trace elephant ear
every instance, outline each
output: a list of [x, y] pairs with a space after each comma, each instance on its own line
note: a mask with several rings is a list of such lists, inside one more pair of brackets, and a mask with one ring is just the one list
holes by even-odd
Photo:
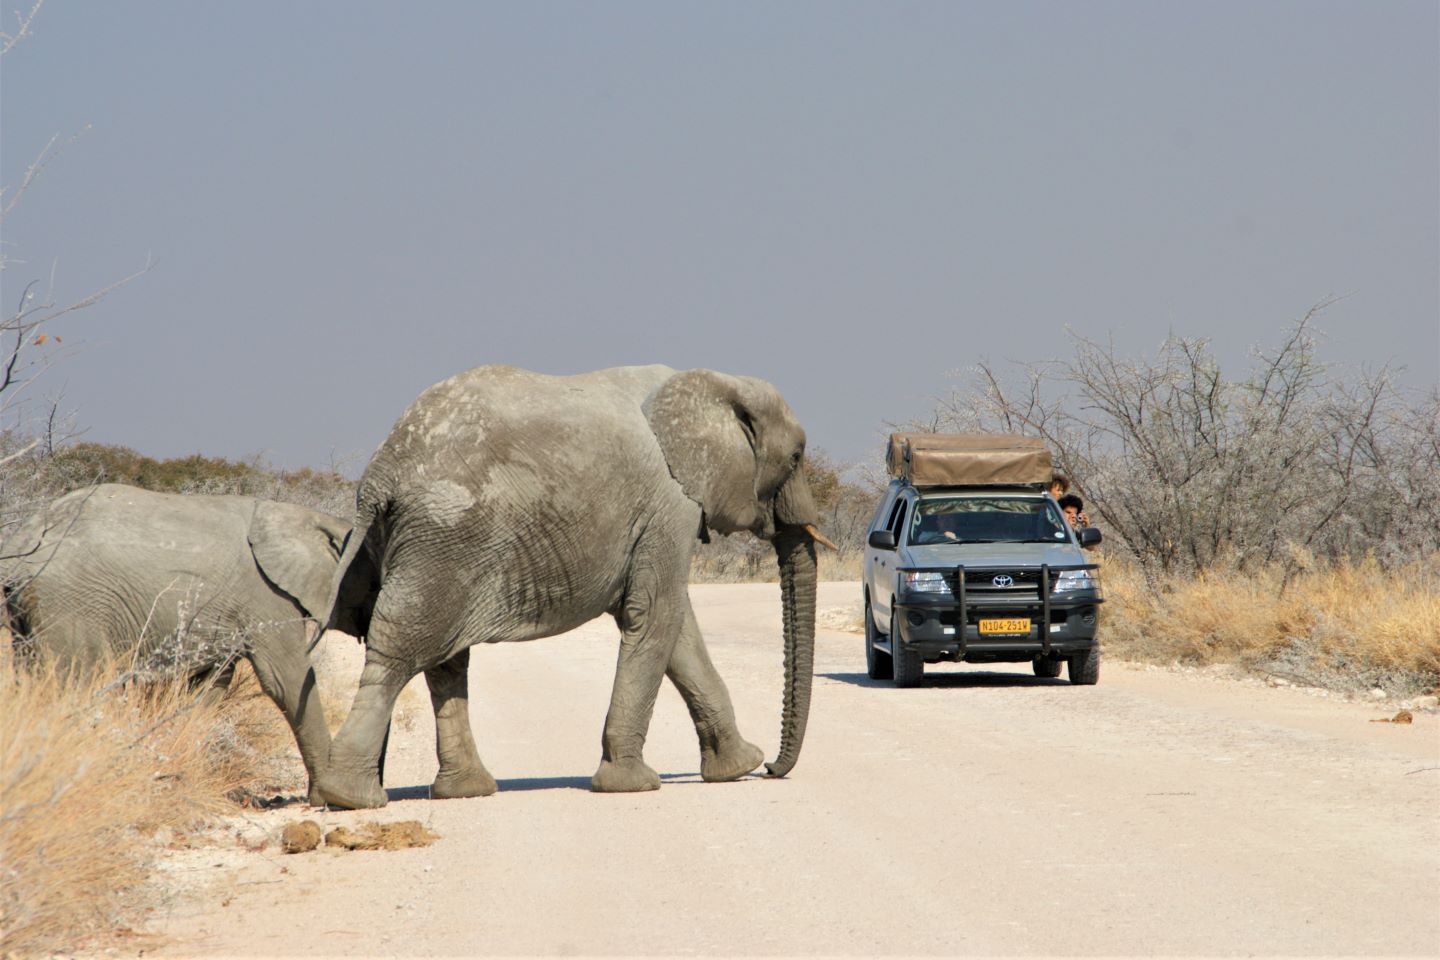
[[257, 566], [269, 582], [296, 602], [308, 617], [324, 615], [337, 565], [350, 526], [337, 519], [297, 505], [268, 501], [258, 501], [247, 537]]
[[759, 529], [765, 517], [756, 493], [756, 428], [747, 385], [738, 378], [699, 369], [679, 373], [666, 380], [646, 401], [644, 411], [671, 472], [686, 494], [704, 509], [707, 526], [722, 533]]

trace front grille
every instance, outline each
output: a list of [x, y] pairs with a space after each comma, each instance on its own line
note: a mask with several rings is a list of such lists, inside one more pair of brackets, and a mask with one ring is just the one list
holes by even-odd
[[[1026, 588], [1038, 592], [1041, 576], [1040, 570], [966, 570], [965, 572], [965, 581], [967, 590], [986, 589], [992, 590], [1001, 589], [1012, 590]], [[1006, 588], [997, 588], [994, 583], [994, 579], [998, 575], [1010, 576], [1014, 585]]]
[[[1040, 571], [1027, 571], [965, 570], [965, 586], [967, 597], [980, 602], [991, 599], [1038, 601], [1040, 597]], [[1008, 576], [1011, 581], [1008, 585], [997, 585], [994, 581], [997, 576]]]

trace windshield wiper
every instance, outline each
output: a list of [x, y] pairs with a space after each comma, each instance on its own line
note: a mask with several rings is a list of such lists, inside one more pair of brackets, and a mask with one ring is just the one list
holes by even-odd
[[951, 540], [947, 539], [933, 542], [924, 545], [959, 545], [1004, 543], [1027, 544], [1032, 543], [1057, 544], [1068, 542], [1041, 538], [1025, 539], [995, 538], [997, 539], [961, 539]]

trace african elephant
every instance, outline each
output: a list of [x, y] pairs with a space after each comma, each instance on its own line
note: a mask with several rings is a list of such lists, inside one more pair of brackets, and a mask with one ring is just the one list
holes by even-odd
[[118, 655], [143, 667], [162, 667], [226, 681], [238, 655], [250, 659], [263, 691], [281, 708], [295, 735], [310, 781], [311, 801], [317, 802], [316, 775], [328, 754], [330, 739], [306, 650], [317, 612], [334, 615], [338, 625], [356, 632], [344, 601], [331, 602], [330, 589], [349, 524], [297, 505], [239, 496], [182, 495], [149, 491], [119, 484], [103, 484], [64, 495], [18, 528], [0, 548], [0, 583], [4, 583], [7, 610], [23, 659], [55, 663], [62, 672], [73, 675]]
[[432, 797], [488, 796], [497, 784], [478, 756], [467, 715], [469, 646], [560, 635], [605, 612], [615, 617], [623, 635], [593, 790], [615, 792], [657, 789], [660, 778], [643, 760], [642, 749], [661, 679], [667, 675], [683, 695], [699, 736], [702, 778], [709, 781], [735, 780], [760, 766], [764, 754], [739, 734], [727, 688], [709, 660], [686, 589], [691, 557], [697, 539], [745, 530], [773, 541], [781, 570], [786, 670], [781, 745], [769, 773], [783, 777], [798, 759], [808, 714], [814, 643], [815, 555], [816, 509], [802, 468], [805, 433], [775, 387], [763, 381], [702, 370], [680, 372], [661, 366], [615, 368], [576, 376], [549, 376], [505, 366], [485, 366], [430, 387], [406, 410], [372, 459], [359, 482], [356, 521], [331, 593], [352, 596], [360, 583], [379, 583], [369, 604], [366, 661], [351, 711], [335, 740], [319, 786], [328, 804], [356, 808], [386, 804], [377, 769], [394, 701], [408, 680], [424, 671], [435, 712], [439, 766]]

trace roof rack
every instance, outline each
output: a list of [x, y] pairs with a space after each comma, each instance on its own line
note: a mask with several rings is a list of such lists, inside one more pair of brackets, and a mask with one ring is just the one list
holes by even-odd
[[1008, 434], [948, 434], [908, 432], [890, 434], [886, 460], [889, 474], [915, 486], [1043, 486], [1053, 478], [1050, 453], [1039, 438]]

